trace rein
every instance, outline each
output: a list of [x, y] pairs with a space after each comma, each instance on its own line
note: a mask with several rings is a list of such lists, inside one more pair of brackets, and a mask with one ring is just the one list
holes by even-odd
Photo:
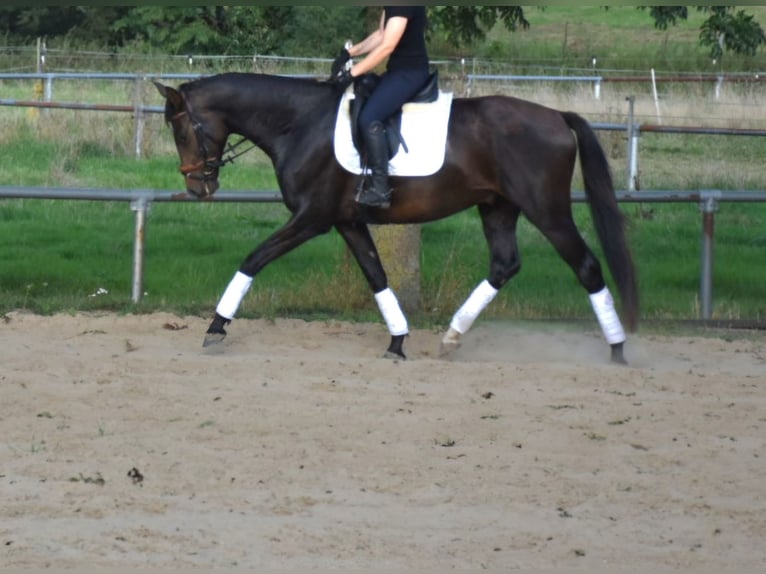
[[258, 147], [254, 144], [249, 147], [237, 153], [234, 153], [236, 149], [249, 140], [243, 136], [238, 142], [233, 145], [227, 142], [227, 146], [224, 154], [229, 154], [228, 156], [223, 158], [219, 163], [219, 168], [229, 163], [233, 164], [235, 159], [240, 157], [246, 153]]
[[[179, 170], [183, 175], [191, 177], [192, 172], [205, 168], [220, 168], [230, 163], [233, 164], [235, 160], [256, 147], [254, 144], [245, 149], [235, 153], [238, 148], [248, 141], [246, 137], [242, 137], [237, 143], [233, 144], [227, 142], [224, 154], [229, 154], [220, 160], [218, 160], [213, 157], [208, 157], [193, 164], [185, 164], [180, 166]], [[202, 146], [200, 146], [200, 151], [203, 151]], [[204, 153], [203, 156], [208, 154]]]

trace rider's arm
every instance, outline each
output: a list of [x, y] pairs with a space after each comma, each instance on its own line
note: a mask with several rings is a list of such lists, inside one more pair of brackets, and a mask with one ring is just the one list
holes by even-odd
[[384, 23], [385, 13], [382, 13], [379, 25], [368, 37], [356, 44], [353, 44], [348, 50], [350, 56], [355, 57], [367, 54], [379, 45], [383, 41]]
[[[356, 77], [372, 71], [379, 65], [384, 62], [395, 49], [404, 33], [408, 22], [407, 18], [401, 17], [391, 17], [382, 29], [377, 31], [380, 33], [380, 41], [372, 49], [365, 58], [354, 65], [351, 70], [351, 75]], [[375, 32], [369, 38], [375, 35]]]

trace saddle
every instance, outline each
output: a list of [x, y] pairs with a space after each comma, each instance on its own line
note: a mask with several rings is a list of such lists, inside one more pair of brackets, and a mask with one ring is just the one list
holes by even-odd
[[[373, 73], [363, 75], [354, 84], [354, 98], [350, 103], [351, 130], [353, 143], [360, 155], [364, 154], [363, 138], [358, 123], [360, 113], [367, 100], [377, 86], [380, 80], [380, 76]], [[402, 108], [396, 113], [384, 121], [388, 145], [389, 159], [393, 158], [401, 145], [406, 154], [410, 152], [401, 134], [402, 116]], [[405, 103], [434, 103], [439, 96], [438, 69], [430, 74], [428, 79], [422, 88]]]

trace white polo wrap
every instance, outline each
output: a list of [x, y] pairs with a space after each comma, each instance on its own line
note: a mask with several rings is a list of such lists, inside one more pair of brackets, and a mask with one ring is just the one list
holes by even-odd
[[218, 314], [228, 319], [233, 318], [242, 300], [252, 284], [253, 278], [238, 271], [230, 282], [216, 309]]
[[392, 336], [408, 335], [408, 324], [395, 295], [390, 288], [386, 289], [374, 295], [376, 301], [383, 317]]
[[614, 306], [614, 302], [609, 290], [606, 286], [604, 289], [597, 293], [589, 295], [591, 303], [606, 340], [611, 345], [622, 343], [626, 340], [625, 332]]
[[453, 317], [450, 327], [461, 334], [465, 334], [469, 330], [476, 319], [480, 314], [494, 299], [498, 292], [487, 280], [484, 280], [473, 292]]

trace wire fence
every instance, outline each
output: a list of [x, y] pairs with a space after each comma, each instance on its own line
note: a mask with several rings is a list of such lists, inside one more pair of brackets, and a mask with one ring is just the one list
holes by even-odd
[[[145, 250], [144, 241], [148, 221], [147, 215], [153, 202], [194, 201], [189, 195], [183, 192], [148, 190], [102, 189], [85, 189], [9, 186], [0, 186], [0, 198], [108, 201], [113, 202], [128, 202], [135, 216], [133, 269], [131, 295], [133, 303], [140, 302], [143, 293], [144, 265]], [[721, 202], [746, 203], [766, 202], [766, 191], [732, 191], [710, 190], [682, 191], [672, 190], [649, 190], [639, 192], [617, 191], [618, 202], [639, 203], [699, 203], [702, 214], [702, 235], [701, 239], [699, 292], [700, 304], [700, 319], [711, 320], [713, 313], [714, 247], [715, 214]], [[220, 192], [215, 195], [212, 203], [250, 202], [255, 203], [282, 202], [281, 192], [274, 190], [256, 190], [252, 191]], [[576, 203], [587, 202], [584, 192], [574, 192], [571, 199]]]
[[[49, 49], [43, 43], [39, 46], [0, 46], [0, 73], [28, 73], [49, 71], [68, 72], [108, 71], [112, 72], [137, 73], [147, 70], [157, 70], [161, 73], [187, 73], [204, 75], [230, 71], [269, 73], [304, 73], [320, 75], [327, 74], [332, 59], [327, 58], [263, 54], [233, 55], [141, 53], [59, 49]], [[645, 83], [649, 77], [649, 69], [623, 69], [598, 67], [596, 58], [587, 65], [567, 62], [565, 58], [527, 60], [516, 58], [507, 60], [472, 56], [466, 57], [437, 57], [431, 63], [445, 75], [466, 77], [470, 76], [600, 76], [604, 82], [621, 83]], [[655, 69], [658, 82], [719, 84], [723, 82], [739, 84], [761, 84], [766, 81], [766, 69], [743, 72], [724, 72], [720, 70], [712, 72], [684, 72], [678, 70], [693, 69], [691, 62], [684, 68], [684, 62], [675, 61], [672, 70]]]
[[[0, 73], [0, 82], [11, 81], [37, 82], [37, 99], [27, 100], [0, 98], [0, 106], [35, 108], [40, 109], [61, 109], [132, 113], [134, 125], [133, 149], [137, 158], [142, 158], [145, 136], [145, 123], [147, 115], [163, 113], [163, 107], [145, 104], [145, 85], [155, 79], [183, 81], [199, 78], [201, 74], [179, 73], [159, 73], [143, 74], [121, 73]], [[626, 132], [627, 180], [626, 189], [632, 191], [638, 188], [640, 138], [643, 133], [670, 134], [695, 134], [760, 137], [766, 136], [766, 129], [695, 126], [682, 125], [678, 126], [663, 124], [659, 108], [659, 99], [655, 96], [657, 114], [654, 122], [639, 122], [635, 112], [635, 97], [628, 98], [628, 113], [624, 122], [591, 122], [592, 127], [597, 130]], [[60, 102], [54, 102], [54, 83], [67, 81], [76, 82], [101, 81], [124, 82], [133, 87], [124, 91], [131, 94], [132, 102], [123, 104]], [[601, 78], [588, 76], [469, 76], [467, 78], [467, 91], [470, 95], [473, 84], [481, 81], [504, 82], [547, 82], [551, 83], [594, 82], [595, 95], [599, 96]], [[282, 74], [297, 77], [313, 77], [309, 71], [295, 74]]]

